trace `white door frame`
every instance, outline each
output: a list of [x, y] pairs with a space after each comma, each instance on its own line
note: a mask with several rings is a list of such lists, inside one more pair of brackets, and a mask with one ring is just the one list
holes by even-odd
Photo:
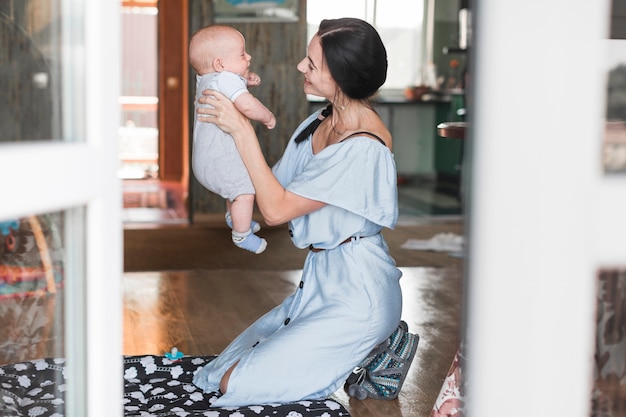
[[[121, 216], [122, 204], [121, 183], [117, 176], [119, 164], [117, 130], [119, 123], [119, 2], [105, 1], [60, 0], [64, 38], [62, 48], [64, 77], [63, 96], [63, 130], [65, 137], [48, 142], [31, 142], [0, 144], [0, 176], [3, 180], [0, 219], [16, 218], [66, 209], [70, 217], [76, 214], [71, 208], [84, 207], [84, 248], [71, 248], [73, 242], [66, 242], [69, 253], [67, 273], [80, 275], [66, 278], [75, 281], [66, 294], [66, 298], [77, 297], [67, 303], [67, 312], [78, 316], [66, 318], [66, 352], [71, 370], [67, 409], [69, 416], [121, 416], [123, 392], [122, 365], [122, 227]], [[76, 219], [70, 219], [70, 224], [76, 224]]]
[[604, 46], [608, 35], [609, 1], [554, 1], [481, 0], [473, 3], [474, 30], [472, 82], [473, 102], [471, 107], [469, 149], [470, 175], [467, 286], [468, 417], [566, 416], [577, 417], [590, 416], [594, 358], [596, 287], [598, 268], [626, 263], [626, 178], [603, 176], [601, 164], [601, 148], [604, 129], [606, 80]]

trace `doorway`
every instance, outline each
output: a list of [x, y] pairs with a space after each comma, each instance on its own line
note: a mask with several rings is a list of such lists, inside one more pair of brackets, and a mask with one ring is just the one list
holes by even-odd
[[120, 9], [122, 30], [121, 87], [120, 100], [121, 118], [119, 127], [120, 149], [120, 165], [119, 176], [123, 181], [124, 205], [123, 223], [185, 223], [189, 220], [186, 205], [188, 190], [188, 115], [187, 108], [188, 86], [187, 45], [187, 0], [122, 0]]

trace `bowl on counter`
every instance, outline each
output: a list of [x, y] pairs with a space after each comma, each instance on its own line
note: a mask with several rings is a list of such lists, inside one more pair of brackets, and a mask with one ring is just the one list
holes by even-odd
[[406, 98], [410, 100], [421, 100], [423, 95], [430, 93], [432, 89], [428, 86], [410, 86], [412, 87], [407, 87], [404, 92]]

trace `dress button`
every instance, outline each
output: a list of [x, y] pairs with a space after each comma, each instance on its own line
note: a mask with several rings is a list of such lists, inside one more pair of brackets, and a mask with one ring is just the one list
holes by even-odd
[[290, 228], [288, 231], [290, 237], [293, 237], [293, 232]]
[[284, 321], [284, 325], [288, 325], [290, 321], [290, 318], [288, 318]]
[[300, 281], [299, 286], [299, 288], [303, 288], [304, 283], [302, 282], [304, 281]]

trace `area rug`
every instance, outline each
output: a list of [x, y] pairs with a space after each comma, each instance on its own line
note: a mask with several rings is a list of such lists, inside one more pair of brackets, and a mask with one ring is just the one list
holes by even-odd
[[[205, 393], [192, 383], [194, 373], [207, 363], [213, 360], [216, 356], [189, 356], [174, 361], [162, 356], [124, 356], [124, 394], [123, 403], [113, 402], [123, 407], [125, 417], [169, 417], [173, 416], [196, 417], [257, 417], [262, 416], [285, 417], [349, 417], [347, 410], [337, 402], [331, 399], [321, 400], [301, 401], [285, 404], [276, 404], [272, 403], [233, 408], [215, 408], [210, 405], [220, 396], [219, 392]], [[16, 417], [65, 417], [65, 360], [60, 358], [47, 358], [8, 365], [0, 367], [0, 415]]]

